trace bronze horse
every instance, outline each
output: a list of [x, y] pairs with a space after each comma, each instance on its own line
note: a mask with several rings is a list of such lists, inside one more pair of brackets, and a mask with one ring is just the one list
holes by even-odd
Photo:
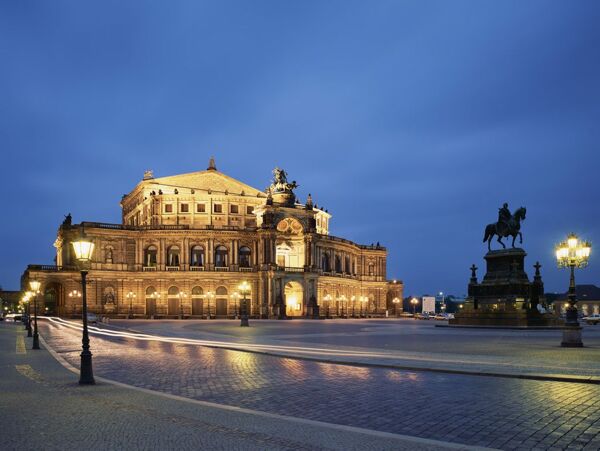
[[526, 214], [526, 208], [520, 206], [506, 223], [493, 223], [486, 226], [483, 242], [488, 241], [488, 250], [492, 251], [490, 245], [494, 235], [498, 236], [497, 240], [505, 249], [506, 247], [502, 241], [503, 237], [513, 236], [512, 247], [515, 248], [515, 240], [518, 234], [520, 239], [520, 243], [522, 243], [522, 235], [520, 231], [520, 221], [525, 220]]

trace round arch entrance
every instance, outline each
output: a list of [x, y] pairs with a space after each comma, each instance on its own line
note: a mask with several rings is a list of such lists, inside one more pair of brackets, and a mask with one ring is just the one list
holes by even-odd
[[303, 316], [304, 296], [304, 292], [302, 284], [298, 282], [294, 281], [290, 281], [285, 284], [285, 288], [284, 292], [285, 296], [286, 311], [286, 315], [290, 317], [299, 316]]

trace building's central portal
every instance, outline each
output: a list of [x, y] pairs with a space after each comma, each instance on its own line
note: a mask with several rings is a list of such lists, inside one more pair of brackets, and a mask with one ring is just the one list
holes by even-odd
[[299, 282], [291, 281], [285, 284], [285, 292], [286, 314], [288, 316], [302, 316], [303, 312], [303, 300], [304, 296], [303, 287]]

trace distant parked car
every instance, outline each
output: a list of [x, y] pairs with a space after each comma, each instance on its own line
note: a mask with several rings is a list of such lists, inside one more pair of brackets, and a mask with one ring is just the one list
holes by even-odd
[[10, 313], [5, 316], [6, 321], [8, 321], [12, 320], [15, 322], [21, 321], [22, 319], [22, 314], [12, 313]]
[[593, 314], [583, 318], [583, 321], [587, 322], [587, 323], [592, 325], [596, 325], [600, 323], [600, 314]]
[[412, 318], [413, 316], [413, 314], [409, 312], [401, 312], [399, 316], [403, 318]]
[[88, 313], [87, 316], [88, 325], [89, 324], [97, 324], [99, 320], [98, 316], [96, 314], [92, 313]]
[[438, 313], [440, 314], [436, 314], [434, 317], [435, 320], [446, 320], [448, 319], [448, 315], [445, 313]]
[[427, 313], [420, 313], [416, 315], [416, 319], [423, 320], [429, 320], [431, 318], [429, 314]]

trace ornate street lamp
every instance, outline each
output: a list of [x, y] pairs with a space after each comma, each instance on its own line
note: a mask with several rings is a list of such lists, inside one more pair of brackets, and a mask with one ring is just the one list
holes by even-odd
[[241, 320], [240, 327], [249, 327], [248, 313], [246, 296], [250, 293], [251, 289], [250, 285], [247, 281], [243, 281], [238, 287], [239, 292], [241, 293], [243, 298], [241, 308]]
[[92, 366], [92, 353], [90, 352], [87, 317], [86, 277], [89, 271], [83, 269], [84, 265], [90, 262], [94, 248], [94, 243], [84, 237], [82, 231], [82, 235], [79, 240], [72, 242], [75, 254], [77, 259], [80, 263], [82, 268], [80, 271], [82, 288], [82, 316], [83, 324], [82, 347], [79, 384], [95, 384]]
[[413, 308], [413, 315], [414, 317], [416, 305], [419, 303], [418, 299], [413, 297], [410, 301], [411, 304]]
[[183, 319], [184, 315], [183, 310], [183, 300], [186, 296], [187, 297], [186, 293], [182, 291], [181, 290], [178, 294], [179, 302], [179, 319]]
[[207, 303], [207, 319], [210, 320], [211, 318], [211, 299], [214, 298], [215, 294], [210, 291], [208, 291], [206, 295]]
[[395, 297], [392, 301], [394, 305], [394, 315], [397, 316], [398, 316], [397, 310], [398, 304], [402, 301], [397, 297]]
[[581, 334], [581, 328], [578, 321], [578, 317], [575, 278], [575, 268], [583, 268], [587, 266], [591, 250], [591, 244], [586, 241], [580, 241], [576, 235], [571, 233], [566, 240], [558, 244], [555, 250], [557, 262], [559, 268], [570, 268], [570, 282], [568, 294], [569, 304], [566, 311], [566, 316], [565, 329], [563, 329], [563, 338], [561, 346], [566, 347], [582, 347]]
[[129, 301], [129, 308], [128, 317], [129, 319], [133, 319], [133, 308], [132, 303], [134, 298], [135, 299], [136, 298], [136, 294], [134, 292], [130, 291], [129, 291], [126, 296], [126, 297]]
[[328, 294], [323, 298], [325, 302], [326, 301], [327, 301], [326, 308], [326, 318], [329, 318], [330, 316], [329, 310], [330, 306], [331, 305], [329, 305], [332, 298], [330, 294]]
[[232, 299], [236, 308], [235, 319], [238, 319], [238, 317], [241, 317], [241, 309], [240, 296], [238, 292], [234, 292], [234, 293], [230, 295], [230, 299]]
[[31, 280], [29, 284], [31, 289], [34, 305], [34, 327], [33, 338], [32, 349], [40, 349], [39, 344], [39, 338], [37, 320], [37, 296], [40, 291], [41, 283], [35, 280]]
[[28, 337], [32, 337], [32, 332], [30, 316], [30, 302], [31, 294], [28, 290], [23, 297], [22, 302], [24, 305], [23, 309], [26, 313], [25, 328], [27, 331], [27, 335]]
[[368, 300], [369, 300], [367, 296], [362, 296], [360, 297], [361, 307], [361, 317], [366, 317], [367, 315], [367, 306]]

